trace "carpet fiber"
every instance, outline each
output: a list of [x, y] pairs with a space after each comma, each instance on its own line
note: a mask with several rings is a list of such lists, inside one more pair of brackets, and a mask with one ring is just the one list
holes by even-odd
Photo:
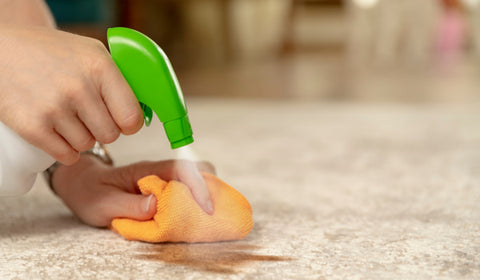
[[[0, 279], [213, 279], [226, 277], [235, 279], [480, 279], [480, 114], [476, 106], [323, 104], [294, 102], [212, 99], [208, 100], [190, 100], [188, 105], [196, 140], [193, 146], [199, 154], [216, 165], [219, 177], [242, 192], [252, 204], [255, 226], [250, 235], [242, 241], [207, 244], [155, 244], [127, 241], [110, 230], [89, 227], [79, 222], [39, 178], [32, 192], [22, 197], [0, 198]], [[118, 165], [146, 159], [160, 160], [171, 157], [161, 125], [157, 122], [133, 136], [123, 137], [109, 147]]]

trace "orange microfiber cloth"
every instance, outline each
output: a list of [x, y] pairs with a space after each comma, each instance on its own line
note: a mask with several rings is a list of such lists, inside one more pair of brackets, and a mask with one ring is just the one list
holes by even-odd
[[138, 181], [141, 193], [147, 195], [154, 193], [157, 199], [157, 212], [152, 220], [140, 221], [123, 218], [117, 218], [112, 221], [112, 228], [127, 239], [151, 242], [210, 242], [242, 239], [247, 236], [253, 227], [252, 210], [250, 204], [242, 194], [215, 176], [207, 173], [202, 173], [210, 193], [215, 212], [211, 216], [205, 213], [197, 204], [190, 191], [183, 183], [176, 181], [165, 182], [155, 175], [146, 176]]

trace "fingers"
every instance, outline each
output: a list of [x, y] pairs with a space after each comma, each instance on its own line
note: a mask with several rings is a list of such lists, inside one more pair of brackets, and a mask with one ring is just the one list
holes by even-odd
[[38, 137], [26, 137], [26, 139], [33, 139], [32, 144], [38, 147], [43, 150], [54, 158], [58, 161], [65, 165], [70, 165], [74, 163], [78, 160], [79, 156], [79, 152], [72, 147], [63, 137], [53, 130], [45, 135], [44, 134], [40, 140]]
[[[118, 218], [126, 218], [143, 221], [152, 219], [156, 212], [157, 206], [156, 208], [157, 201], [154, 195], [147, 196], [139, 194], [131, 194], [123, 191], [115, 187], [104, 189], [102, 192], [95, 194], [95, 199], [91, 199], [82, 203], [74, 202], [70, 201], [70, 207], [77, 216], [84, 222], [90, 225], [98, 227], [105, 227], [110, 225], [113, 219]], [[66, 200], [63, 196], [62, 199]]]
[[114, 174], [110, 177], [115, 179], [111, 183], [128, 192], [131, 193], [138, 193], [140, 192], [138, 188], [137, 181], [142, 178], [149, 175], [156, 175], [164, 180], [169, 181], [174, 179], [173, 160], [163, 161], [154, 162], [146, 161], [140, 162], [125, 166], [116, 168], [113, 170]]
[[190, 190], [195, 200], [198, 204], [207, 214], [212, 215], [214, 212], [213, 204], [211, 200], [208, 188], [200, 172], [210, 172], [214, 174], [215, 170], [212, 164], [207, 162], [202, 162], [197, 164], [191, 161], [185, 160], [167, 160], [169, 161], [149, 162], [142, 162], [115, 169], [116, 175], [112, 177], [119, 181], [114, 182], [115, 185], [127, 192], [132, 193], [138, 192], [137, 181], [141, 178], [150, 175], [156, 175], [166, 181], [177, 180], [185, 184]]
[[94, 41], [94, 47], [96, 51], [92, 53], [90, 58], [86, 59], [88, 66], [87, 82], [80, 88], [86, 91], [79, 98], [75, 100], [77, 104], [77, 114], [98, 142], [106, 144], [113, 142], [119, 137], [120, 133], [128, 135], [135, 133], [143, 126], [143, 113], [137, 100], [133, 92], [121, 73], [114, 63], [105, 47], [98, 41]]
[[128, 218], [136, 220], [148, 220], [152, 218], [156, 212], [156, 197], [129, 193], [124, 190], [117, 185], [120, 182], [111, 179], [116, 179], [116, 168], [103, 166], [96, 158], [88, 156], [82, 156], [76, 165], [68, 166], [61, 165], [54, 174], [52, 180], [56, 191], [59, 196], [72, 211], [77, 216], [85, 223], [93, 226], [102, 227], [109, 226], [114, 218]]
[[118, 173], [125, 175], [130, 176], [130, 180], [124, 177], [122, 180], [129, 183], [125, 184], [127, 192], [136, 192], [136, 181], [145, 176], [154, 174], [166, 181], [177, 180], [185, 184], [190, 189], [193, 196], [199, 205], [206, 213], [211, 215], [214, 211], [207, 185], [199, 172], [215, 172], [213, 165], [207, 162], [195, 163], [188, 160], [167, 160], [169, 161], [151, 162], [143, 162], [124, 167], [126, 170], [120, 169]]
[[113, 119], [120, 129], [123, 134], [128, 135], [136, 133], [143, 126], [143, 113], [137, 100], [133, 92], [121, 73], [112, 60], [110, 58], [102, 64], [104, 69], [101, 73], [99, 83], [101, 95]]
[[82, 59], [86, 66], [87, 71], [85, 72], [87, 81], [83, 88], [88, 91], [77, 100], [78, 106], [77, 110], [79, 116], [93, 135], [99, 142], [107, 144], [113, 142], [118, 138], [120, 133], [128, 135], [135, 133], [143, 126], [143, 113], [137, 100], [133, 92], [123, 76], [113, 61], [110, 55], [102, 43], [96, 40], [90, 40], [92, 51]]
[[210, 194], [208, 188], [205, 182], [198, 169], [196, 164], [190, 161], [182, 160], [184, 161], [175, 161], [176, 166], [175, 167], [177, 180], [183, 182], [190, 190], [195, 200], [204, 211], [208, 214], [212, 215], [214, 211], [212, 201], [211, 203]]
[[145, 196], [143, 195], [127, 193], [117, 188], [112, 188], [108, 194], [104, 195], [101, 201], [101, 208], [103, 212], [101, 216], [105, 218], [105, 222], [99, 224], [96, 226], [106, 226], [110, 224], [111, 220], [122, 217], [142, 221], [152, 219], [156, 212], [156, 205], [157, 201], [154, 195]]
[[[167, 160], [163, 161], [145, 161], [122, 167], [118, 169], [118, 176], [126, 176], [131, 180], [131, 185], [136, 186], [136, 182], [143, 177], [150, 175], [156, 175], [163, 180], [167, 181], [174, 180], [178, 180], [178, 174], [177, 169], [182, 166], [182, 162], [194, 163], [192, 161], [184, 160]], [[197, 168], [201, 172], [205, 172], [213, 174], [216, 174], [214, 166], [210, 162], [204, 161], [195, 163]], [[123, 182], [126, 182], [127, 178], [123, 177]]]
[[84, 97], [78, 101], [78, 105], [77, 109], [79, 118], [80, 118], [98, 142], [105, 144], [111, 143], [119, 137], [120, 133], [120, 129], [115, 122], [110, 114], [110, 113], [100, 96], [95, 93], [86, 93]]
[[80, 152], [88, 150], [93, 147], [95, 143], [95, 139], [90, 132], [80, 120], [75, 116], [68, 118], [62, 118], [55, 120], [55, 129], [76, 151]]

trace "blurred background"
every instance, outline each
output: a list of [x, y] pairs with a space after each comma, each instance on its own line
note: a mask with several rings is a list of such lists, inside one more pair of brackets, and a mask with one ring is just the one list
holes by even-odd
[[171, 60], [186, 96], [241, 98], [270, 98], [350, 102], [469, 103], [479, 101], [480, 93], [480, 0], [241, 0], [48, 0], [49, 4], [61, 29], [97, 38], [105, 42], [106, 28], [112, 26], [125, 26], [139, 30], [155, 40], [165, 51]]

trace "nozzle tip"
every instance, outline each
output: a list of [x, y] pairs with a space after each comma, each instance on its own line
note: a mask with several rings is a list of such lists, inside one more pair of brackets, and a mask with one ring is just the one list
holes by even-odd
[[184, 116], [164, 123], [164, 128], [168, 138], [171, 144], [171, 148], [174, 149], [190, 144], [194, 141], [192, 135], [193, 134], [187, 114]]
[[171, 147], [172, 149], [176, 149], [187, 145], [192, 143], [194, 140], [192, 136], [190, 136], [175, 142], [171, 142]]

